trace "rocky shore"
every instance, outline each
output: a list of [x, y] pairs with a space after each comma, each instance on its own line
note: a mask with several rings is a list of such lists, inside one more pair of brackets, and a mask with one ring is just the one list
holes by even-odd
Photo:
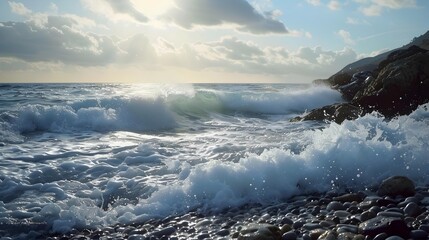
[[411, 239], [428, 239], [429, 225], [429, 186], [416, 186], [408, 177], [396, 176], [385, 180], [375, 189], [369, 189], [357, 192], [344, 192], [332, 191], [320, 194], [315, 194], [303, 196], [296, 196], [290, 199], [266, 206], [258, 205], [247, 205], [239, 208], [229, 209], [219, 213], [213, 213], [191, 212], [183, 215], [173, 216], [164, 219], [152, 220], [142, 224], [119, 225], [96, 230], [75, 231], [66, 235], [38, 235], [36, 231], [26, 237], [33, 237], [41, 239], [130, 239], [134, 240], [143, 239], [227, 239], [250, 240], [288, 240], [301, 239], [305, 240], [358, 239], [390, 240]]
[[386, 55], [384, 54], [365, 61], [362, 60], [347, 66], [344, 69], [325, 80], [316, 80], [315, 84], [324, 84], [328, 85], [342, 93], [343, 98], [346, 102], [327, 106], [310, 111], [308, 114], [294, 118], [290, 121], [315, 120], [322, 120], [333, 121], [340, 123], [346, 120], [352, 120], [371, 112], [375, 111], [389, 118], [410, 113], [420, 105], [429, 102], [429, 32], [428, 32], [405, 47], [395, 50]]

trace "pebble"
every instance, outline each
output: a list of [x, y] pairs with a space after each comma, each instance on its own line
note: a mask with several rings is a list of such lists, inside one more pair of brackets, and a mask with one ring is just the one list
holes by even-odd
[[342, 203], [341, 203], [337, 201], [333, 201], [329, 203], [326, 208], [329, 211], [344, 210], [345, 210], [345, 208]]
[[298, 236], [295, 231], [291, 230], [292, 231], [289, 231], [283, 234], [281, 239], [284, 240], [296, 240]]
[[151, 239], [155, 240], [168, 239], [172, 240], [183, 239], [231, 239], [236, 240], [247, 239], [294, 240], [298, 239], [311, 240], [351, 239], [356, 240], [372, 239], [377, 240], [394, 239], [428, 239], [429, 225], [429, 212], [427, 208], [429, 204], [429, 193], [427, 187], [416, 188], [416, 195], [407, 197], [397, 196], [377, 196], [375, 192], [368, 191], [356, 193], [340, 193], [334, 190], [328, 193], [308, 196], [298, 196], [271, 206], [264, 206], [253, 204], [231, 209], [222, 213], [189, 212], [184, 215], [171, 216], [160, 220], [151, 220], [142, 225], [134, 224], [130, 226], [117, 225], [95, 230], [83, 230], [59, 236], [39, 236], [40, 239], [124, 239]]
[[413, 202], [409, 202], [405, 207], [403, 211], [408, 216], [415, 217], [419, 215], [421, 211], [421, 209], [418, 205], [417, 203]]

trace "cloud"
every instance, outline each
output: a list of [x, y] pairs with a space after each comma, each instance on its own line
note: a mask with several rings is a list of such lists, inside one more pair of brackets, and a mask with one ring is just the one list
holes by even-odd
[[321, 4], [320, 0], [306, 0], [307, 2], [308, 3], [314, 6], [319, 6]]
[[369, 25], [370, 23], [363, 19], [359, 19], [348, 17], [347, 18], [346, 22], [347, 24], [356, 25], [360, 25], [364, 24]]
[[197, 26], [209, 26], [232, 25], [237, 31], [255, 34], [268, 34], [273, 33], [282, 34], [289, 33], [283, 23], [276, 19], [279, 11], [260, 13], [251, 5], [245, 0], [175, 0], [176, 6], [168, 11], [161, 18], [166, 21], [174, 23], [186, 29], [191, 29]]
[[8, 2], [12, 12], [16, 14], [24, 16], [28, 15], [32, 13], [32, 11], [27, 8], [26, 8], [24, 4], [11, 1]]
[[350, 45], [354, 45], [355, 43], [355, 42], [352, 38], [350, 33], [349, 32], [342, 29], [337, 32], [337, 33], [343, 40], [346, 44]]
[[170, 65], [197, 70], [213, 70], [229, 72], [255, 74], [284, 75], [295, 74], [304, 76], [319, 77], [328, 76], [344, 67], [345, 63], [349, 63], [357, 60], [357, 55], [352, 49], [348, 48], [338, 51], [328, 51], [324, 50], [320, 47], [313, 48], [305, 47], [301, 48], [296, 51], [290, 51], [282, 47], [261, 47], [252, 42], [246, 42], [234, 37], [225, 37], [217, 41], [201, 43], [187, 44], [181, 47], [175, 47], [176, 51], [158, 56], [160, 62], [167, 63]]
[[102, 65], [107, 63], [114, 57], [116, 50], [115, 46], [111, 39], [105, 37], [83, 32], [73, 27], [73, 20], [66, 17], [53, 16], [49, 16], [45, 25], [41, 26], [37, 26], [30, 22], [4, 22], [0, 29], [0, 57], [13, 57], [27, 61], [63, 62], [63, 63], [87, 66]]
[[370, 0], [364, 1], [360, 0], [356, 0], [354, 1], [360, 4], [361, 4], [360, 10], [364, 15], [369, 16], [380, 16], [384, 9], [391, 9], [396, 10], [405, 8], [409, 8], [416, 7], [417, 5], [415, 0]]
[[331, 10], [338, 10], [342, 7], [341, 6], [339, 2], [335, 0], [331, 0], [328, 4], [328, 8]]
[[123, 19], [123, 16], [141, 23], [145, 23], [149, 21], [149, 20], [143, 13], [138, 10], [130, 0], [81, 0], [81, 2], [85, 7], [94, 12], [105, 16], [111, 20], [118, 19]]

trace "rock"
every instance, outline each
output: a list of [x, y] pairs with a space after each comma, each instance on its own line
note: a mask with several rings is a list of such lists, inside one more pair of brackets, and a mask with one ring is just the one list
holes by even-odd
[[376, 217], [376, 213], [372, 211], [365, 211], [361, 214], [360, 218], [362, 222], [366, 221], [375, 217]]
[[327, 211], [331, 211], [344, 210], [346, 209], [342, 203], [335, 201], [333, 201], [329, 203], [326, 208]]
[[338, 89], [342, 94], [344, 98], [348, 101], [352, 100], [357, 93], [362, 89], [365, 84], [368, 84], [375, 79], [372, 75], [372, 72], [368, 71], [362, 71], [354, 74], [353, 75], [348, 84], [338, 87]]
[[403, 219], [398, 218], [394, 218], [388, 217], [378, 216], [359, 224], [359, 233], [362, 233], [364, 235], [369, 235], [373, 237], [381, 233], [385, 233], [389, 235], [397, 235], [405, 238], [409, 236], [410, 231]]
[[222, 230], [221, 230], [217, 232], [216, 233], [217, 236], [228, 236], [230, 234], [229, 230], [225, 229], [224, 229]]
[[404, 209], [404, 212], [407, 216], [416, 217], [421, 213], [421, 208], [415, 202], [411, 202], [407, 204]]
[[341, 202], [351, 202], [355, 201], [358, 202], [362, 202], [365, 196], [363, 194], [357, 193], [348, 193], [350, 194], [346, 194], [336, 197], [334, 197], [333, 200]]
[[389, 236], [385, 233], [379, 233], [381, 234], [377, 234], [374, 238], [373, 240], [384, 240]]
[[176, 228], [172, 227], [168, 227], [164, 228], [158, 231], [153, 232], [150, 234], [159, 238], [163, 237], [164, 236], [169, 236], [175, 232], [176, 232]]
[[353, 240], [355, 236], [355, 234], [348, 232], [341, 232], [343, 233], [339, 233], [337, 237], [337, 240]]
[[415, 193], [415, 186], [412, 180], [404, 176], [393, 176], [383, 180], [377, 192], [378, 195], [383, 196], [399, 196], [397, 195], [406, 196], [413, 196]]
[[320, 229], [315, 229], [310, 231], [309, 235], [312, 240], [316, 240], [327, 231], [323, 229], [318, 228]]
[[289, 231], [283, 234], [281, 239], [284, 240], [296, 240], [298, 236], [295, 231]]
[[409, 114], [420, 105], [429, 101], [429, 97], [427, 93], [429, 90], [429, 53], [422, 53], [420, 52], [408, 57], [399, 59], [390, 63], [379, 71], [377, 78], [356, 94], [352, 100], [352, 104], [359, 105], [369, 112], [375, 110], [381, 113], [387, 117], [392, 117], [399, 115]]
[[317, 239], [320, 240], [337, 240], [337, 236], [331, 231], [325, 231], [324, 233], [320, 235]]
[[280, 240], [281, 238], [281, 232], [279, 228], [273, 225], [267, 224], [251, 224], [244, 229], [240, 231], [238, 238], [240, 240]]
[[399, 236], [389, 236], [391, 237], [387, 237], [386, 240], [403, 240], [405, 239]]
[[348, 103], [334, 104], [310, 111], [306, 116], [294, 118], [290, 121], [313, 120], [324, 120], [333, 121], [340, 123], [347, 119], [352, 120], [364, 114], [376, 111], [389, 118], [410, 113], [420, 105], [429, 102], [429, 60], [429, 51], [416, 46], [411, 46], [407, 49], [403, 49], [393, 52], [382, 62], [380, 58], [378, 68], [369, 68], [374, 72], [369, 72], [367, 68], [359, 68], [354, 71], [343, 71], [334, 75], [325, 81], [316, 81], [319, 83], [327, 83], [342, 93], [345, 100], [349, 101]]
[[336, 123], [340, 123], [346, 120], [352, 120], [358, 118], [362, 114], [362, 110], [358, 107], [348, 103], [344, 103], [340, 104], [336, 104], [327, 106], [317, 109], [311, 111], [306, 115], [302, 117], [296, 117], [290, 120], [292, 122], [313, 120], [322, 121], [322, 120], [335, 121]]
[[412, 230], [410, 234], [410, 238], [413, 239], [427, 239], [428, 235], [428, 233], [426, 231], [422, 230]]

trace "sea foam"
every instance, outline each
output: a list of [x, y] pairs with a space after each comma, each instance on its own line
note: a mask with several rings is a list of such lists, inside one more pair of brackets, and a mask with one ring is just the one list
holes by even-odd
[[[239, 206], [246, 203], [257, 203], [266, 204], [278, 201], [297, 194], [328, 191], [332, 189], [341, 190], [352, 188], [364, 190], [378, 183], [385, 177], [395, 175], [405, 175], [420, 184], [427, 184], [427, 175], [429, 148], [429, 134], [426, 130], [429, 123], [427, 105], [421, 107], [409, 116], [402, 116], [389, 121], [375, 113], [369, 114], [354, 121], [346, 121], [342, 124], [331, 123], [323, 129], [309, 130], [303, 133], [303, 139], [296, 140], [307, 142], [301, 152], [294, 153], [286, 148], [267, 149], [261, 154], [249, 154], [235, 163], [212, 161], [191, 166], [185, 162], [178, 166], [180, 178], [174, 184], [158, 185], [149, 197], [139, 200], [137, 204], [117, 205], [107, 212], [102, 214], [96, 222], [116, 222], [127, 223], [143, 221], [152, 218], [163, 217], [189, 211], [196, 208], [208, 211], [217, 211], [227, 208]], [[82, 212], [65, 214], [87, 222], [94, 217]], [[71, 211], [69, 207], [61, 209], [65, 213]]]

